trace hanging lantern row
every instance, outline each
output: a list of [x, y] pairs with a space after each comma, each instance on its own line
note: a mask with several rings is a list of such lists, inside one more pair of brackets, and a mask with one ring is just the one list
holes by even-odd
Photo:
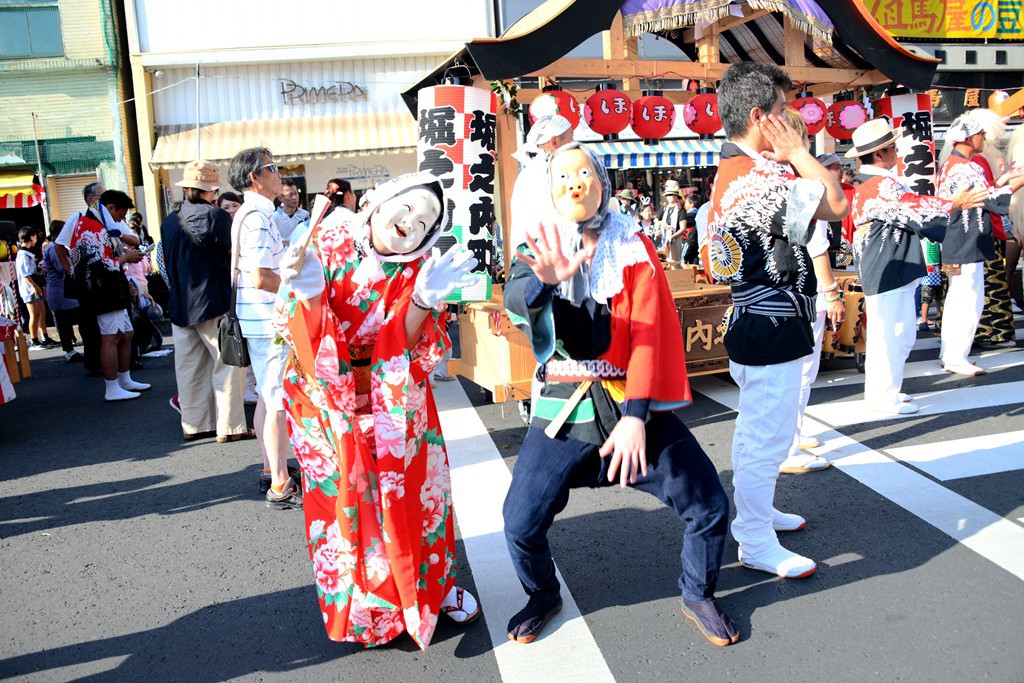
[[815, 135], [824, 128], [829, 135], [838, 140], [851, 140], [854, 130], [869, 119], [868, 114], [863, 104], [856, 100], [853, 92], [842, 92], [837, 94], [833, 105], [827, 105], [810, 92], [805, 90], [798, 94], [797, 98], [791, 102], [787, 106], [800, 113], [808, 129], [808, 135]]
[[[591, 130], [609, 140], [616, 139], [618, 133], [631, 126], [635, 134], [650, 144], [667, 136], [675, 124], [676, 113], [674, 104], [658, 91], [650, 91], [634, 102], [624, 93], [614, 88], [613, 84], [607, 83], [599, 86], [596, 93], [589, 97], [582, 109], [583, 118]], [[710, 135], [721, 129], [721, 121], [718, 115], [717, 98], [712, 89], [706, 88], [688, 104], [684, 105], [684, 120], [691, 131], [704, 135]], [[576, 112], [579, 105], [572, 96], [560, 90], [552, 90], [544, 93], [531, 103], [530, 114], [531, 123], [546, 115], [557, 114], [565, 116], [564, 111]], [[566, 117], [575, 128], [579, 120], [579, 114]]]
[[823, 101], [817, 98], [809, 91], [805, 90], [798, 94], [797, 99], [789, 103], [788, 106], [800, 114], [807, 127], [809, 135], [814, 135], [821, 131], [826, 126], [827, 106]]

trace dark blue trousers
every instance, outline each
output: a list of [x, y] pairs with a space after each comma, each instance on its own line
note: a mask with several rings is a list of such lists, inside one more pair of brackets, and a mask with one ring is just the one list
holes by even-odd
[[[646, 423], [647, 478], [639, 478], [632, 487], [650, 493], [673, 509], [685, 525], [681, 550], [682, 573], [678, 582], [684, 598], [697, 601], [711, 599], [714, 595], [724, 548], [730, 504], [715, 468], [686, 426], [672, 413], [655, 413]], [[618, 483], [606, 481], [609, 458], [600, 458], [598, 446], [573, 439], [549, 439], [541, 429], [530, 428], [520, 451], [503, 509], [506, 540], [518, 576], [528, 596], [554, 600], [560, 590], [546, 534], [556, 515], [566, 507], [570, 488], [607, 486]]]

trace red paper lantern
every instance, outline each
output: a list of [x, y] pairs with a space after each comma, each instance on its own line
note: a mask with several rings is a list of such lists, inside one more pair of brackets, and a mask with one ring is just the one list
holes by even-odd
[[799, 97], [787, 105], [800, 114], [807, 127], [809, 135], [814, 135], [821, 131], [826, 125], [827, 113], [827, 107], [823, 101], [814, 97], [809, 91], [801, 92]]
[[632, 128], [637, 136], [645, 140], [657, 140], [666, 137], [674, 125], [675, 119], [675, 109], [671, 101], [659, 95], [647, 95], [636, 100], [632, 106]]
[[839, 140], [848, 140], [852, 138], [854, 130], [868, 120], [867, 112], [862, 104], [854, 100], [843, 99], [833, 103], [827, 110], [826, 117], [826, 130], [833, 137]]
[[709, 89], [703, 89], [701, 93], [692, 98], [686, 106], [684, 114], [684, 122], [691, 131], [703, 135], [712, 135], [722, 129], [722, 122], [718, 110], [717, 95]]
[[631, 101], [628, 96], [618, 90], [610, 89], [604, 89], [598, 91], [587, 100], [584, 106], [584, 119], [589, 127], [596, 133], [605, 136], [615, 135], [628, 127], [631, 121], [632, 113]]
[[529, 115], [531, 123], [535, 123], [536, 119], [551, 115], [560, 115], [569, 121], [573, 129], [578, 126], [581, 114], [581, 107], [575, 97], [566, 91], [553, 89], [545, 92], [534, 100], [530, 107]]

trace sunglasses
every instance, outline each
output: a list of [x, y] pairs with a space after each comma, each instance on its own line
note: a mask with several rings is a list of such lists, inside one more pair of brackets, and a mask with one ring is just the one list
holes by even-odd
[[267, 169], [273, 173], [278, 173], [279, 171], [278, 165], [275, 163], [268, 163], [270, 164], [265, 164], [260, 167], [262, 169]]

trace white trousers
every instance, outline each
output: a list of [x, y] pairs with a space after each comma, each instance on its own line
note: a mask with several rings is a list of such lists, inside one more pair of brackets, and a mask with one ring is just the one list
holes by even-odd
[[732, 524], [732, 534], [745, 553], [756, 554], [770, 550], [779, 543], [772, 527], [773, 502], [780, 465], [788, 455], [795, 438], [798, 416], [798, 402], [805, 358], [799, 358], [789, 362], [764, 366], [749, 366], [730, 361], [730, 373], [740, 389], [739, 408], [736, 420], [732, 454], [734, 497], [736, 516]]
[[865, 296], [865, 308], [867, 324], [864, 395], [865, 401], [873, 407], [896, 410], [900, 403], [898, 395], [901, 389], [906, 361], [913, 347], [917, 333], [915, 302], [916, 281], [903, 287], [875, 295]]
[[174, 359], [183, 433], [187, 434], [214, 431], [221, 436], [243, 433], [248, 429], [243, 405], [244, 375], [242, 369], [226, 365], [221, 362], [218, 346], [218, 318], [187, 327], [171, 326], [175, 350]]
[[949, 275], [949, 285], [944, 304], [941, 325], [941, 341], [940, 360], [947, 366], [965, 365], [969, 363], [968, 358], [982, 313], [984, 304], [984, 263], [973, 263], [961, 265], [961, 275]]
[[819, 371], [824, 330], [827, 317], [827, 309], [822, 296], [819, 293], [817, 305], [817, 316], [812, 326], [812, 330], [814, 337], [814, 347], [813, 352], [803, 358], [801, 384], [798, 409], [797, 427], [789, 453], [790, 457], [798, 455], [800, 450], [799, 445], [803, 428], [804, 413], [808, 405], [811, 386]]

